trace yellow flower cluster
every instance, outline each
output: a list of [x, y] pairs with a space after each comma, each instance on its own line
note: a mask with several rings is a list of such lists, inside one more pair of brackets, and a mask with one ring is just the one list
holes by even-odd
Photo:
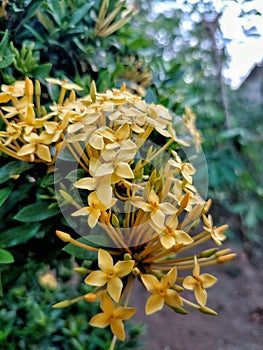
[[[11, 85], [1, 85], [0, 102], [1, 106], [0, 113], [0, 117], [5, 126], [5, 130], [0, 131], [0, 150], [12, 157], [27, 162], [43, 162], [51, 164], [55, 161], [59, 150], [59, 145], [62, 140], [64, 132], [68, 124], [68, 119], [67, 115], [63, 115], [63, 119], [59, 119], [56, 109], [47, 113], [46, 109], [41, 105], [41, 90], [40, 83], [36, 80], [35, 87], [28, 77], [23, 81], [18, 81]], [[46, 79], [51, 83], [61, 85], [61, 91], [58, 103], [61, 106], [63, 102], [66, 104], [71, 100], [75, 99], [75, 94], [72, 90], [83, 90], [79, 86], [65, 82], [61, 82], [55, 79]], [[71, 90], [72, 94], [64, 101], [65, 94], [67, 90]]]
[[[63, 241], [97, 253], [98, 270], [88, 270], [82, 267], [76, 269], [86, 274], [85, 283], [93, 287], [92, 292], [74, 299], [60, 302], [53, 307], [64, 307], [83, 299], [90, 303], [99, 299], [102, 312], [90, 319], [90, 325], [103, 328], [109, 325], [114, 335], [111, 347], [113, 350], [116, 339], [125, 340], [124, 321], [132, 317], [137, 309], [128, 306], [134, 282], [138, 279], [150, 294], [145, 307], [146, 314], [152, 314], [167, 305], [179, 313], [186, 313], [189, 306], [209, 314], [217, 313], [206, 306], [208, 289], [217, 281], [214, 276], [199, 271], [204, 267], [229, 261], [236, 256], [227, 249], [220, 250], [216, 247], [207, 248], [208, 240], [220, 247], [225, 236], [226, 225], [215, 227], [212, 218], [208, 213], [211, 202], [203, 200], [195, 186], [194, 176], [197, 169], [186, 159], [184, 150], [193, 143], [199, 150], [200, 135], [194, 125], [194, 116], [190, 110], [186, 111], [183, 121], [172, 117], [168, 110], [160, 105], [146, 103], [141, 97], [129, 93], [124, 85], [120, 90], [115, 89], [102, 93], [97, 93], [96, 86], [92, 83], [89, 95], [78, 99], [73, 91], [79, 86], [54, 79], [47, 79], [49, 83], [61, 86], [59, 101], [51, 106], [48, 114], [40, 104], [40, 86], [36, 83], [34, 100], [32, 82], [28, 79], [12, 86], [1, 86], [0, 103], [9, 103], [1, 108], [1, 116], [6, 125], [6, 130], [0, 132], [0, 149], [10, 155], [25, 161], [42, 161], [53, 164], [59, 156], [61, 150], [68, 149], [78, 165], [86, 174], [72, 184], [85, 198], [81, 204], [77, 202], [71, 192], [65, 188], [60, 190], [62, 197], [75, 208], [71, 213], [85, 229], [89, 240], [89, 231], [99, 227], [99, 234], [107, 243], [102, 246], [99, 242], [87, 243], [74, 239], [67, 233], [57, 230], [57, 234]], [[193, 300], [189, 299], [184, 293], [185, 289], [193, 291]]]

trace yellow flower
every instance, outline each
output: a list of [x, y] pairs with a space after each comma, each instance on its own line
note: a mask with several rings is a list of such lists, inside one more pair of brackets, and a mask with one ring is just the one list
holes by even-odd
[[89, 206], [82, 208], [70, 215], [75, 216], [88, 216], [88, 224], [92, 229], [96, 225], [101, 214], [101, 212], [107, 209], [107, 207], [102, 204], [98, 198], [96, 192], [92, 192], [88, 197], [88, 202]]
[[217, 279], [217, 278], [212, 275], [205, 273], [200, 275], [200, 267], [197, 259], [195, 255], [194, 259], [194, 263], [193, 276], [189, 276], [185, 277], [183, 283], [183, 287], [190, 290], [193, 290], [196, 299], [200, 305], [204, 306], [206, 305], [207, 297], [207, 293], [205, 289], [210, 287], [216, 283]]
[[190, 184], [192, 184], [192, 177], [194, 174], [196, 170], [195, 169], [190, 163], [184, 162], [181, 159], [175, 151], [172, 151], [172, 153], [175, 158], [175, 160], [173, 159], [171, 159], [168, 161], [171, 166], [173, 166], [179, 170], [183, 176], [186, 181]]
[[14, 84], [10, 85], [4, 85], [4, 83], [1, 87], [2, 93], [0, 93], [0, 103], [11, 101], [12, 97], [19, 97], [24, 96], [25, 90], [25, 81], [16, 81]]
[[180, 229], [177, 229], [178, 225], [178, 220], [176, 215], [172, 215], [174, 216], [169, 217], [166, 221], [165, 227], [161, 230], [158, 231], [158, 226], [157, 228], [157, 232], [160, 233], [160, 241], [161, 243], [164, 248], [169, 249], [174, 245], [178, 243], [182, 243], [185, 245], [189, 244], [193, 242], [193, 240], [187, 233]]
[[137, 207], [141, 208], [144, 212], [150, 212], [150, 218], [151, 218], [150, 222], [155, 230], [157, 226], [158, 227], [162, 229], [164, 227], [165, 215], [169, 215], [174, 214], [178, 210], [170, 203], [166, 202], [160, 203], [159, 198], [152, 188], [149, 194], [148, 198], [148, 202], [136, 201], [133, 204]]
[[92, 317], [89, 323], [93, 326], [101, 328], [106, 328], [104, 327], [110, 326], [112, 333], [119, 339], [123, 341], [125, 340], [125, 335], [124, 326], [122, 321], [130, 318], [135, 314], [136, 308], [129, 307], [125, 307], [117, 306], [115, 309], [113, 301], [105, 292], [102, 297], [100, 306], [104, 313], [100, 313]]
[[123, 261], [119, 261], [113, 266], [113, 260], [110, 254], [106, 251], [102, 249], [99, 249], [98, 254], [98, 263], [100, 270], [94, 271], [89, 274], [85, 279], [85, 283], [95, 286], [103, 286], [107, 283], [107, 290], [109, 294], [113, 299], [113, 300], [117, 302], [119, 301], [123, 285], [121, 278], [131, 273], [134, 265], [134, 261], [132, 260]]
[[174, 284], [176, 280], [177, 276], [177, 271], [175, 266], [167, 274], [162, 277], [160, 281], [158, 280], [156, 276], [148, 274], [142, 274], [141, 277], [143, 283], [147, 289], [147, 290], [153, 294], [148, 298], [145, 309], [146, 314], [151, 314], [157, 311], [162, 309], [165, 303], [172, 307], [178, 307], [182, 306], [182, 300], [177, 292], [171, 288]]
[[74, 83], [69, 82], [66, 80], [62, 81], [58, 79], [54, 78], [46, 78], [45, 80], [50, 83], [52, 84], [59, 85], [63, 88], [67, 90], [78, 90], [80, 91], [84, 89], [78, 85]]
[[203, 216], [203, 220], [205, 225], [204, 228], [204, 230], [211, 234], [211, 237], [217, 245], [222, 245], [221, 241], [225, 240], [226, 236], [222, 233], [228, 228], [228, 225], [223, 225], [217, 228], [216, 226], [213, 226], [213, 220], [211, 215], [207, 215], [209, 216], [207, 218], [204, 214]]
[[27, 144], [23, 145], [19, 151], [17, 153], [18, 156], [22, 156], [27, 155], [30, 157], [30, 161], [34, 161], [35, 157], [35, 154], [41, 159], [47, 162], [51, 162], [52, 160], [49, 147], [46, 145], [51, 143], [51, 140], [48, 140], [47, 138], [32, 132], [31, 134], [27, 136], [25, 134], [24, 138], [26, 142], [29, 142]]

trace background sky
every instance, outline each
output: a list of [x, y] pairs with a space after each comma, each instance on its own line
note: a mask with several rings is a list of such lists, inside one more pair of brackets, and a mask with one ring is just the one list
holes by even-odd
[[[225, 39], [229, 39], [227, 46], [227, 50], [231, 58], [228, 69], [224, 71], [225, 76], [231, 80], [231, 85], [233, 88], [237, 88], [253, 67], [255, 63], [259, 63], [263, 61], [263, 0], [239, 1], [228, 0], [230, 1], [220, 0], [220, 1], [224, 7], [221, 19], [221, 26]], [[240, 17], [245, 11], [246, 15]], [[245, 33], [251, 34], [247, 36]]]

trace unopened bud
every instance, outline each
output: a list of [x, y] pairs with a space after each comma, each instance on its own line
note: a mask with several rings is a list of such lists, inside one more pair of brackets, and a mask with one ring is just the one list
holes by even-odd
[[236, 254], [234, 253], [230, 254], [224, 256], [220, 256], [217, 258], [217, 262], [218, 264], [222, 264], [230, 261], [236, 257]]
[[218, 248], [212, 248], [205, 250], [198, 255], [198, 258], [207, 258], [215, 254], [218, 250]]
[[205, 203], [203, 210], [203, 214], [205, 214], [209, 211], [212, 204], [212, 200], [211, 199], [207, 199], [209, 200]]
[[175, 285], [170, 288], [172, 289], [179, 293], [184, 291], [184, 288], [178, 285]]
[[93, 293], [87, 293], [84, 297], [85, 300], [89, 302], [93, 302], [97, 300], [97, 295]]
[[140, 271], [138, 267], [136, 267], [132, 269], [132, 274], [135, 276], [139, 276], [141, 272]]
[[72, 300], [66, 300], [59, 302], [53, 305], [52, 307], [55, 308], [62, 308], [70, 306], [72, 304], [71, 301]]
[[64, 232], [57, 230], [56, 229], [56, 234], [62, 241], [66, 242], [70, 242], [71, 240], [71, 236], [68, 234]]
[[90, 91], [90, 95], [92, 102], [94, 102], [95, 104], [96, 100], [96, 95], [97, 91], [95, 81], [94, 83], [94, 79], [91, 84]]
[[41, 96], [41, 86], [39, 81], [37, 79], [35, 82], [35, 95], [37, 96]]
[[127, 253], [124, 254], [124, 259], [125, 261], [130, 260], [132, 260], [132, 258], [131, 254]]
[[69, 95], [69, 102], [74, 102], [76, 99], [76, 94], [74, 90], [71, 90], [70, 94]]
[[30, 80], [27, 76], [25, 79], [25, 93], [28, 97], [32, 97], [34, 92], [34, 90], [32, 80]]
[[111, 222], [114, 228], [115, 227], [120, 227], [120, 225], [118, 217], [114, 214], [112, 214], [111, 217]]
[[217, 314], [217, 312], [205, 306], [201, 306], [199, 309], [199, 311], [201, 311], [203, 313], [216, 316]]
[[73, 269], [74, 271], [79, 273], [82, 274], [86, 274], [90, 272], [90, 270], [86, 268], [82, 267], [77, 267]]
[[181, 307], [173, 307], [172, 309], [177, 313], [186, 315], [187, 314], [189, 313], [183, 308]]

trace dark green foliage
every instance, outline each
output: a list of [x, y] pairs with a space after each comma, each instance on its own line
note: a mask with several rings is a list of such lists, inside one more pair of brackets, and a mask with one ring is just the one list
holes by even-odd
[[[69, 268], [64, 265], [57, 269], [59, 285], [57, 289], [53, 290], [39, 285], [37, 277], [32, 270], [23, 271], [19, 277], [18, 282], [18, 286], [11, 288], [4, 298], [0, 300], [0, 321], [1, 325], [0, 336], [1, 348], [9, 350], [43, 350], [52, 349], [57, 350], [61, 349], [70, 350], [104, 350], [108, 348], [111, 341], [112, 334], [104, 329], [100, 329], [89, 326], [88, 321], [90, 317], [99, 311], [99, 307], [98, 303], [89, 303], [82, 301], [67, 308], [59, 309], [53, 309], [52, 305], [58, 300], [70, 299], [88, 292], [87, 287], [80, 284], [79, 286], [75, 285], [73, 290], [66, 287], [63, 283], [64, 278], [71, 275]], [[116, 350], [129, 349], [138, 347], [138, 336], [142, 330], [142, 326], [131, 326], [127, 325], [127, 339], [124, 343], [120, 342], [117, 343]], [[38, 271], [38, 275], [42, 275], [44, 271]]]

